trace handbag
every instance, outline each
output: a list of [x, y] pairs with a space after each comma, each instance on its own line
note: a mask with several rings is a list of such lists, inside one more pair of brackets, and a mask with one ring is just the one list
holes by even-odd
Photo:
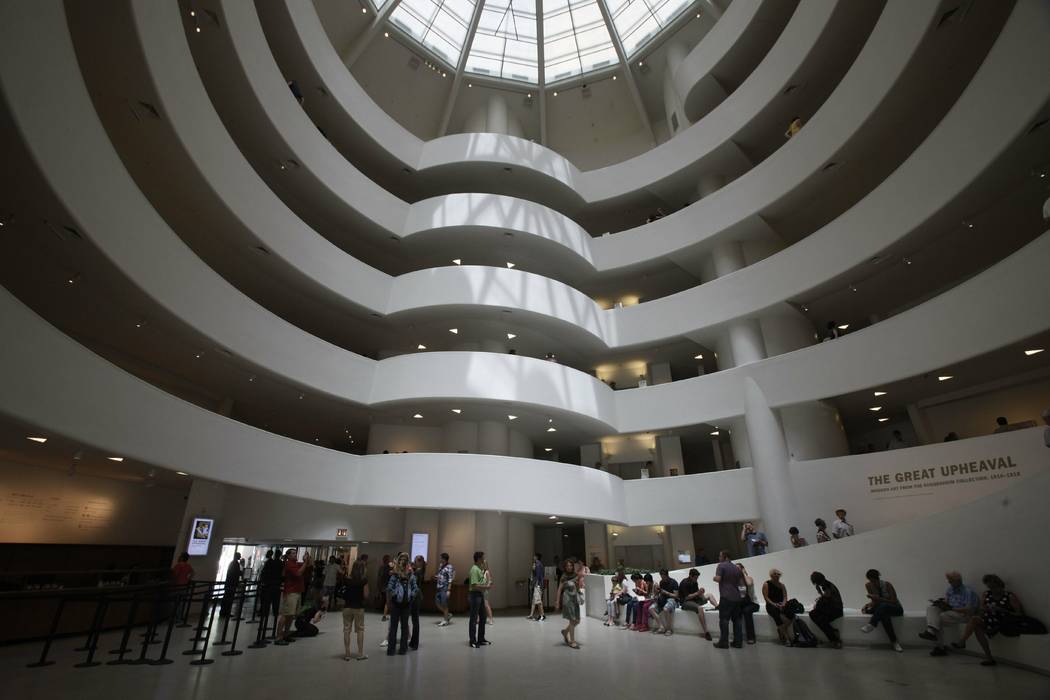
[[1005, 617], [1000, 626], [1000, 631], [1004, 636], [1013, 637], [1026, 634], [1031, 635], [1038, 635], [1047, 634], [1047, 628], [1042, 622], [1035, 618], [1024, 615], [1012, 614]]
[[783, 612], [788, 615], [795, 616], [805, 613], [805, 607], [796, 599], [791, 599], [783, 606]]

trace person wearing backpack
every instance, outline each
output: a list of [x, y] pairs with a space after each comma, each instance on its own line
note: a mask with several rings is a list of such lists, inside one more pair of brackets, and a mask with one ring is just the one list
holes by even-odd
[[386, 592], [390, 618], [387, 645], [387, 655], [394, 655], [398, 636], [398, 626], [400, 626], [400, 647], [396, 652], [402, 655], [406, 654], [409, 640], [408, 624], [411, 613], [412, 600], [419, 595], [417, 581], [407, 553], [399, 552], [387, 582]]

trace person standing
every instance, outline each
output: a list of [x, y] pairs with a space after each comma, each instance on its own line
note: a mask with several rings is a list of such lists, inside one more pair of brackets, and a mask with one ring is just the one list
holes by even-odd
[[337, 556], [331, 555], [324, 569], [323, 578], [322, 597], [322, 609], [334, 608], [335, 604], [335, 594], [339, 576], [344, 573], [342, 566]]
[[839, 539], [852, 536], [855, 534], [853, 525], [846, 520], [847, 513], [845, 509], [839, 508], [835, 512], [837, 518], [832, 525], [832, 538]]
[[391, 568], [393, 564], [390, 555], [384, 554], [377, 575], [377, 593], [379, 597], [379, 606], [382, 610], [382, 616], [381, 621], [387, 622], [389, 613], [387, 597], [387, 585], [389, 580]]
[[543, 592], [545, 580], [545, 572], [542, 560], [542, 554], [537, 552], [534, 556], [532, 567], [532, 593], [530, 614], [527, 619], [537, 621], [545, 620], [543, 601]]
[[485, 637], [486, 613], [484, 603], [484, 592], [487, 588], [484, 572], [485, 560], [484, 552], [476, 551], [473, 556], [473, 564], [470, 570], [468, 580], [469, 587], [468, 594], [470, 609], [468, 624], [469, 643], [472, 648], [478, 648], [491, 644]]
[[564, 562], [565, 571], [559, 583], [559, 587], [557, 591], [557, 607], [562, 613], [562, 617], [568, 621], [567, 627], [560, 632], [567, 646], [574, 649], [579, 649], [579, 645], [575, 640], [575, 629], [580, 621], [580, 603], [579, 596], [580, 578], [576, 572], [574, 560], [568, 559]]
[[738, 562], [737, 565], [743, 578], [744, 584], [744, 599], [741, 605], [741, 615], [743, 619], [747, 644], [752, 645], [756, 643], [756, 637], [753, 616], [753, 614], [759, 610], [759, 606], [755, 600], [754, 583], [753, 579], [748, 573], [744, 564]]
[[298, 563], [298, 553], [296, 548], [289, 548], [285, 555], [285, 561], [282, 573], [284, 585], [280, 606], [275, 645], [285, 646], [289, 644], [289, 630], [292, 621], [298, 613], [302, 596], [305, 590], [304, 572], [309, 568], [311, 561], [310, 553], [306, 552], [302, 563]]
[[195, 573], [193, 567], [189, 563], [189, 556], [188, 552], [183, 552], [178, 558], [176, 564], [172, 567], [171, 572], [172, 585], [177, 586], [184, 586], [190, 583]]
[[732, 621], [733, 632], [732, 643], [733, 648], [743, 648], [742, 614], [741, 607], [743, 600], [740, 588], [746, 587], [740, 570], [731, 559], [728, 551], [722, 550], [719, 555], [719, 560], [713, 580], [719, 585], [719, 624], [720, 636], [714, 647], [722, 649], [729, 649], [729, 625]]
[[419, 646], [419, 616], [421, 605], [421, 596], [426, 568], [426, 562], [422, 555], [417, 555], [413, 561], [412, 566], [412, 573], [415, 580], [417, 593], [412, 599], [410, 612], [412, 629], [411, 636], [409, 643], [409, 648], [413, 650], [417, 650]]
[[271, 615], [275, 629], [278, 620], [281, 595], [281, 588], [283, 575], [281, 562], [274, 558], [274, 550], [268, 550], [265, 555], [264, 562], [259, 578], [259, 587], [262, 604], [262, 611], [264, 618]]
[[448, 552], [443, 552], [440, 556], [441, 563], [435, 577], [436, 589], [435, 604], [443, 618], [436, 625], [444, 627], [449, 625], [452, 617], [449, 606], [449, 598], [455, 575], [455, 568], [450, 564]]
[[807, 545], [806, 539], [800, 535], [799, 529], [793, 526], [789, 528], [789, 538], [793, 548], [799, 548]]
[[903, 653], [903, 648], [898, 642], [891, 618], [903, 615], [903, 608], [900, 603], [892, 583], [882, 580], [878, 571], [870, 568], [866, 573], [865, 589], [869, 601], [862, 610], [863, 613], [871, 615], [869, 622], [861, 627], [861, 631], [865, 633], [871, 633], [881, 622], [894, 650], [899, 653]]
[[[358, 560], [352, 565], [349, 578], [342, 589], [342, 593], [345, 605], [343, 611], [343, 627], [345, 654], [343, 660], [364, 660], [368, 658], [364, 651], [364, 602], [368, 597], [368, 587], [366, 575], [366, 566], [364, 561]], [[351, 652], [351, 636], [356, 633], [358, 653], [354, 656]]]
[[398, 629], [400, 626], [400, 648], [395, 652], [402, 655], [407, 654], [408, 638], [408, 624], [411, 610], [412, 600], [418, 593], [415, 576], [407, 553], [399, 552], [393, 570], [387, 580], [387, 602], [389, 613], [389, 624], [386, 651], [388, 656], [394, 655], [398, 640]]
[[758, 531], [752, 522], [746, 522], [743, 526], [740, 537], [741, 541], [746, 542], [747, 554], [749, 557], [765, 554], [768, 544], [768, 540], [764, 532]]
[[817, 529], [816, 538], [817, 544], [831, 541], [831, 538], [827, 532], [827, 526], [825, 521], [821, 518], [817, 518], [814, 522]]
[[487, 617], [487, 625], [494, 625], [493, 613], [489, 600], [489, 592], [493, 584], [492, 574], [487, 561], [485, 559], [483, 568], [486, 587], [483, 592], [484, 605]]
[[831, 624], [834, 620], [843, 617], [843, 605], [841, 595], [835, 584], [827, 580], [821, 572], [812, 572], [810, 579], [819, 594], [809, 614], [810, 619], [820, 628], [834, 648], [839, 649], [843, 646], [838, 632]]
[[229, 617], [235, 597], [238, 585], [242, 576], [242, 561], [240, 552], [235, 552], [233, 559], [230, 563], [227, 568], [223, 591], [223, 597], [220, 606], [220, 617]]

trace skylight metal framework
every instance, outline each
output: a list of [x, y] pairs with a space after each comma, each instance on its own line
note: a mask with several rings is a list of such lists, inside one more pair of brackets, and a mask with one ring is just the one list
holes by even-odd
[[417, 42], [459, 75], [463, 73], [521, 84], [543, 86], [554, 85], [595, 72], [612, 70], [637, 54], [687, 10], [700, 3], [696, 0], [373, 0], [395, 28]]

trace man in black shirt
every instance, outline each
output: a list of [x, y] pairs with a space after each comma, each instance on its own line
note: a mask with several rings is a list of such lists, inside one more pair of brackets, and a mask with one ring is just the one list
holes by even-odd
[[661, 580], [658, 585], [660, 592], [656, 601], [657, 613], [656, 619], [658, 626], [654, 633], [658, 634], [662, 633], [669, 636], [673, 634], [673, 617], [679, 601], [678, 583], [669, 577], [667, 569], [660, 569]]
[[708, 599], [708, 593], [698, 585], [699, 572], [695, 569], [690, 569], [688, 576], [680, 582], [678, 589], [678, 600], [683, 610], [692, 611], [697, 614], [703, 637], [709, 642], [712, 638], [707, 627], [704, 611], [704, 607]]
[[271, 620], [274, 625], [278, 617], [283, 577], [281, 562], [275, 559], [273, 550], [267, 550], [265, 557], [265, 562], [259, 575], [261, 605], [264, 618], [269, 617], [267, 621], [267, 627]]

